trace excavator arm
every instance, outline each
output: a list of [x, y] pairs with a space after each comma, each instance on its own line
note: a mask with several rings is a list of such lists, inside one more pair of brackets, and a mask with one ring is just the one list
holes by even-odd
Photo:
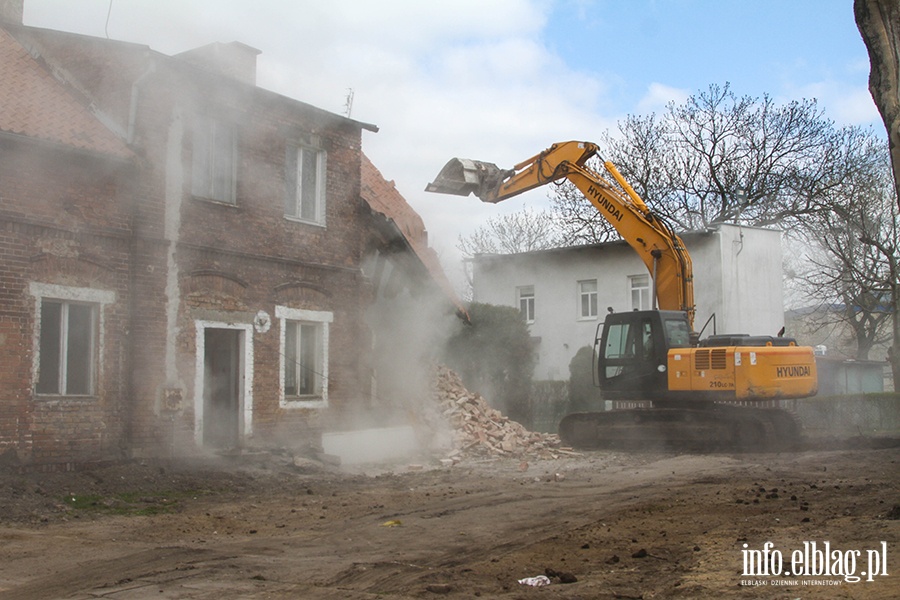
[[505, 171], [491, 163], [455, 158], [450, 160], [434, 181], [426, 187], [426, 191], [462, 195], [473, 193], [484, 202], [496, 203], [552, 182], [567, 179], [575, 185], [641, 258], [652, 276], [658, 309], [686, 311], [692, 330], [695, 310], [691, 259], [681, 239], [663, 219], [653, 213], [609, 161], [603, 163], [616, 185], [586, 165], [587, 161], [598, 153], [598, 146], [589, 142], [570, 141], [557, 144]]

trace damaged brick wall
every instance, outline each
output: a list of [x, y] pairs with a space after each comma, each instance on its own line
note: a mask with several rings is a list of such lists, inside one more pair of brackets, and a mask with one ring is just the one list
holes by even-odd
[[[140, 251], [136, 256], [137, 314], [155, 314], [143, 334], [156, 351], [145, 352], [143, 343], [136, 343], [136, 370], [146, 368], [148, 376], [135, 379], [134, 445], [138, 452], [186, 452], [202, 441], [201, 422], [203, 376], [198, 373], [198, 322], [241, 329], [245, 358], [252, 360], [252, 379], [242, 401], [247, 409], [243, 429], [253, 434], [240, 441], [245, 445], [316, 444], [323, 417], [351, 408], [367, 391], [365, 356], [369, 335], [362, 318], [369, 299], [359, 266], [366, 225], [361, 216], [359, 194], [359, 126], [320, 112], [299, 110], [293, 101], [254, 102], [255, 93], [225, 93], [210, 105], [203, 104], [204, 89], [176, 85], [157, 72], [148, 82], [135, 128], [135, 142], [153, 166], [144, 185], [142, 218], [136, 225], [139, 245], [154, 246], [153, 257]], [[302, 402], [285, 407], [280, 394], [280, 322], [275, 317], [276, 307], [333, 313], [329, 339], [328, 408], [307, 409]], [[191, 130], [196, 114], [217, 114], [237, 125], [236, 197], [233, 205], [191, 196]], [[287, 143], [305, 132], [314, 132], [327, 155], [325, 227], [284, 218]], [[160, 400], [169, 388], [181, 391], [181, 404], [167, 411]], [[154, 178], [177, 151], [175, 175], [170, 167], [165, 184]], [[253, 323], [260, 311], [272, 319], [269, 328], [260, 332]], [[177, 303], [174, 331], [166, 313], [172, 302]], [[165, 363], [165, 356], [174, 350], [175, 374]], [[174, 338], [172, 349], [159, 344], [168, 336]], [[173, 176], [180, 194], [174, 199], [171, 190]], [[181, 143], [172, 143], [172, 135], [181, 135]]]
[[[11, 259], [0, 280], [3, 311], [0, 315], [0, 356], [22, 357], [0, 368], [0, 382], [11, 400], [0, 407], [0, 443], [27, 448], [31, 459], [45, 461], [111, 457], [121, 450], [132, 455], [170, 455], [191, 452], [202, 446], [203, 356], [197, 346], [205, 324], [240, 331], [247, 385], [241, 415], [246, 436], [241, 445], [317, 444], [317, 429], [367, 396], [369, 383], [367, 356], [371, 338], [363, 318], [372, 293], [359, 268], [367, 231], [360, 199], [360, 124], [245, 84], [236, 84], [135, 45], [27, 28], [18, 34], [40, 52], [40, 61], [92, 100], [94, 108], [135, 154], [129, 161], [114, 162], [105, 178], [91, 168], [59, 169], [52, 178], [23, 168], [18, 179], [3, 177], [2, 193], [16, 195], [15, 185], [29, 189], [17, 218], [51, 233], [24, 232], [2, 220], [0, 250]], [[114, 294], [114, 302], [104, 296], [101, 375], [95, 396], [35, 404], [32, 399], [35, 302], [26, 289], [36, 280], [85, 287], [97, 286]], [[281, 327], [277, 310], [329, 315], [328, 406], [285, 403], [280, 395]], [[192, 196], [192, 131], [198, 118], [214, 116], [235, 125], [237, 133], [236, 191], [233, 205]], [[285, 218], [286, 144], [312, 138], [327, 154], [325, 226]], [[71, 255], [35, 262], [40, 237], [52, 238], [50, 254]], [[91, 268], [74, 268], [89, 256], [98, 258]], [[271, 319], [267, 327], [256, 322], [261, 313]]]

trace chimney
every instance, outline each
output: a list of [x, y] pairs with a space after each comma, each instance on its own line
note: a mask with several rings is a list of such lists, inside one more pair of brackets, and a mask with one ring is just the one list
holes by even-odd
[[23, 24], [23, 20], [24, 0], [0, 0], [0, 21], [19, 25]]
[[257, 49], [236, 41], [228, 43], [221, 43], [217, 42], [181, 53], [174, 56], [190, 63], [216, 72], [251, 85], [256, 85], [256, 56], [262, 52]]

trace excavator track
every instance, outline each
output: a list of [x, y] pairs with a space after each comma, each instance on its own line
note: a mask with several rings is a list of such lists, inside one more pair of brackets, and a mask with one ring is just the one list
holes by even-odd
[[566, 416], [559, 424], [559, 434], [563, 444], [579, 449], [672, 450], [698, 452], [757, 452], [788, 451], [798, 448], [801, 439], [800, 428], [790, 411], [771, 408], [753, 408], [716, 404], [703, 408], [654, 408], [575, 413]]

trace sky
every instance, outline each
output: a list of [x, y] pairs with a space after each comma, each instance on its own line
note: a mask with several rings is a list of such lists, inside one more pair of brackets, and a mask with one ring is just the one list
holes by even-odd
[[883, 134], [883, 127], [867, 89], [869, 58], [853, 19], [852, 0], [327, 0], [25, 0], [24, 24], [145, 44], [164, 54], [174, 54], [214, 42], [240, 41], [258, 49], [258, 86], [379, 127], [378, 133], [363, 132], [363, 150], [423, 218], [432, 244], [453, 280], [461, 276], [458, 236], [468, 236], [491, 217], [521, 209], [547, 206], [547, 187], [497, 205], [482, 204], [478, 199], [425, 193], [424, 189], [451, 157], [485, 160], [508, 168], [556, 142], [574, 139], [594, 141], [630, 114], [663, 113], [666, 104], [726, 83], [738, 94], [758, 97], [767, 94], [780, 103], [812, 97], [837, 125], [870, 126]]

